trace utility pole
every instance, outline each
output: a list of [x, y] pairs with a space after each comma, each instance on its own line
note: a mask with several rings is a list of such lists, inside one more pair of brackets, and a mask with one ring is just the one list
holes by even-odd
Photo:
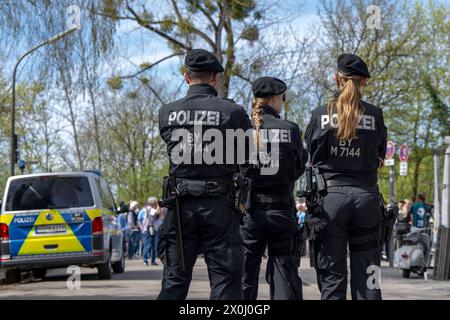
[[440, 171], [440, 165], [439, 163], [440, 159], [438, 151], [435, 151], [433, 158], [434, 160], [434, 215], [433, 238], [433, 250], [436, 247], [439, 228], [441, 224], [441, 216], [440, 195], [440, 179], [439, 175]]
[[445, 137], [445, 143], [447, 146], [445, 153], [444, 168], [444, 174], [442, 188], [442, 203], [441, 224], [439, 228], [437, 246], [435, 257], [434, 275], [434, 279], [444, 281], [450, 279], [450, 136]]
[[41, 43], [29, 50], [19, 58], [13, 69], [12, 86], [12, 91], [11, 114], [11, 122], [10, 151], [10, 175], [14, 177], [15, 171], [15, 164], [20, 159], [16, 159], [16, 152], [15, 148], [17, 141], [17, 137], [15, 133], [15, 120], [16, 98], [16, 76], [18, 67], [21, 62], [24, 58], [32, 53], [41, 47], [45, 45], [51, 44], [63, 38], [72, 32], [78, 29], [78, 27], [73, 27], [60, 33]]

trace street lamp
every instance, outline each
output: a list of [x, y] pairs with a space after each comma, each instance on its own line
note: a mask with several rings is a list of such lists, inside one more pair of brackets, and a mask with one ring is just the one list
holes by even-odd
[[17, 69], [21, 61], [27, 56], [41, 47], [45, 45], [51, 44], [63, 38], [79, 28], [75, 26], [71, 28], [54, 36], [43, 42], [34, 47], [30, 50], [20, 57], [15, 66], [13, 71], [12, 88], [11, 116], [11, 131], [10, 154], [10, 172], [11, 176], [14, 176], [15, 166], [15, 148], [16, 144], [15, 127], [15, 110], [16, 98], [15, 94], [16, 78]]

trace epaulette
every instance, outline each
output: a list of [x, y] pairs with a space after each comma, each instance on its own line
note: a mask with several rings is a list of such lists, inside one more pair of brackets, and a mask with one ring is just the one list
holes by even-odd
[[232, 103], [236, 103], [233, 99], [227, 98], [221, 98], [224, 100], [228, 101]]

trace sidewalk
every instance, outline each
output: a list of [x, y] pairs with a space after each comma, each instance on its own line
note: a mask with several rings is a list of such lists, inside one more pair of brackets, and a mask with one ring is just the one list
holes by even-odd
[[[68, 276], [65, 269], [50, 270], [47, 277], [44, 281], [25, 278], [21, 284], [11, 285], [0, 285], [0, 299], [152, 299], [156, 299], [161, 287], [162, 273], [162, 265], [154, 266], [144, 266], [141, 260], [127, 260], [126, 273], [114, 275], [111, 280], [98, 280], [96, 269], [82, 268], [81, 285], [81, 290], [68, 290], [66, 283]], [[422, 300], [426, 299], [437, 300], [450, 300], [450, 281], [437, 282], [433, 280], [430, 271], [429, 280], [425, 280], [414, 275], [409, 279], [402, 278], [401, 270], [389, 268], [383, 263], [382, 272], [382, 283], [383, 299], [388, 300]], [[208, 299], [210, 290], [208, 275], [204, 260], [199, 258], [194, 270], [192, 282], [187, 299]], [[303, 259], [299, 272], [303, 281], [303, 291], [305, 300], [320, 300], [320, 295], [316, 282], [315, 270], [309, 267], [308, 259]], [[269, 288], [265, 280], [266, 259], [264, 259], [261, 268], [258, 300], [265, 300], [269, 299]], [[348, 299], [352, 298], [348, 293]]]

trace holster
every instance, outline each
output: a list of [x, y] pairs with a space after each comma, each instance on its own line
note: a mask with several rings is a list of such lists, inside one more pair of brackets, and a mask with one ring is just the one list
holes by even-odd
[[383, 205], [384, 221], [385, 228], [383, 236], [384, 241], [386, 241], [390, 240], [394, 228], [395, 222], [398, 216], [399, 209], [397, 205], [390, 204], [385, 209]]
[[233, 209], [240, 214], [244, 214], [248, 212], [251, 208], [251, 180], [245, 177], [240, 173], [236, 173], [233, 177]]
[[320, 203], [311, 203], [307, 201], [307, 210], [305, 216], [305, 230], [304, 235], [305, 239], [311, 240], [315, 240], [320, 237], [323, 237], [323, 231], [326, 227], [328, 223], [327, 215], [325, 213], [323, 207]]
[[291, 248], [291, 256], [293, 259], [297, 267], [300, 267], [301, 258], [305, 241], [304, 238], [303, 234], [304, 228], [297, 228], [297, 230], [292, 237]]
[[[399, 211], [399, 207], [398, 206], [394, 204], [389, 204], [386, 208], [384, 205], [385, 202], [383, 196], [379, 190], [378, 191], [380, 202], [380, 207], [382, 211], [382, 219], [383, 217], [382, 226], [382, 231], [380, 237], [380, 239], [383, 243], [389, 240], [390, 240], [392, 233], [394, 228], [395, 222], [397, 219]], [[378, 185], [377, 188], [378, 190]]]

